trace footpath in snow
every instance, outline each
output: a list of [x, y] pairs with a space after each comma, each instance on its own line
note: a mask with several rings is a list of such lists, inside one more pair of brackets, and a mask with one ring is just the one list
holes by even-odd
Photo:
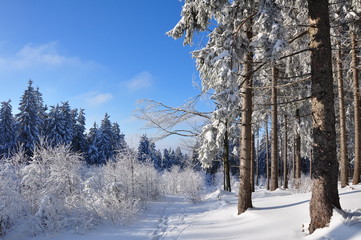
[[340, 199], [344, 212], [335, 210], [330, 227], [318, 230], [313, 235], [307, 235], [303, 230], [302, 225], [306, 226], [309, 222], [309, 205], [310, 193], [294, 193], [280, 189], [273, 192], [258, 190], [253, 195], [254, 208], [239, 216], [236, 215], [237, 198], [234, 193], [219, 191], [205, 196], [205, 200], [194, 204], [189, 202], [182, 197], [176, 196], [167, 196], [154, 202], [150, 202], [144, 214], [135, 222], [127, 226], [107, 226], [100, 227], [83, 235], [68, 233], [60, 233], [32, 238], [23, 238], [11, 234], [5, 239], [10, 240], [108, 240], [158, 240], [163, 239], [167, 240], [177, 239], [194, 240], [198, 239], [231, 240], [245, 239], [249, 240], [304, 239], [311, 240], [315, 239], [350, 240], [361, 240], [361, 185], [340, 189]]

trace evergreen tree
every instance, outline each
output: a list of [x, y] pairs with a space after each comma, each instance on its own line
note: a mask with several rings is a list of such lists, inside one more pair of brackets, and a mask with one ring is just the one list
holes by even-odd
[[177, 147], [175, 151], [174, 160], [174, 165], [180, 166], [182, 169], [184, 166], [184, 156], [180, 148], [181, 147]]
[[70, 108], [70, 107], [67, 101], [60, 106], [58, 105], [52, 106], [47, 118], [46, 123], [46, 128], [45, 133], [48, 141], [51, 146], [57, 146], [62, 144], [69, 145], [72, 143], [74, 129], [75, 125], [74, 112]]
[[112, 125], [109, 119], [109, 115], [105, 113], [105, 116], [101, 123], [98, 133], [96, 144], [98, 148], [99, 154], [99, 163], [104, 163], [109, 159], [113, 157], [114, 153], [112, 143], [113, 138]]
[[155, 143], [149, 140], [147, 136], [144, 134], [141, 138], [138, 147], [138, 152], [137, 156], [138, 160], [142, 162], [149, 161], [153, 164], [156, 169], [160, 171], [163, 170], [162, 161], [161, 155], [158, 154], [160, 153], [156, 150]]
[[45, 132], [48, 143], [52, 146], [57, 146], [64, 143], [64, 141], [63, 136], [65, 131], [64, 126], [65, 128], [63, 121], [60, 110], [59, 105], [55, 105], [57, 106], [51, 106], [51, 109], [48, 116], [46, 123], [46, 130]]
[[36, 100], [38, 109], [38, 116], [40, 120], [40, 127], [39, 125], [40, 132], [40, 136], [44, 135], [45, 133], [46, 126], [45, 125], [47, 117], [47, 112], [46, 114], [47, 108], [46, 104], [44, 107], [43, 97], [42, 99], [42, 93], [40, 92], [38, 86], [37, 89], [35, 91]]
[[121, 133], [120, 129], [119, 124], [115, 122], [112, 126], [112, 150], [115, 151], [121, 152], [126, 150], [127, 149], [127, 145], [125, 141], [125, 137], [124, 134]]
[[87, 138], [88, 148], [86, 156], [86, 161], [90, 164], [97, 164], [99, 163], [98, 158], [99, 160], [99, 152], [97, 144], [98, 140], [98, 128], [95, 122], [94, 123], [93, 127], [89, 129], [89, 132]]
[[9, 101], [1, 103], [0, 114], [0, 155], [2, 155], [6, 157], [9, 157], [16, 146], [16, 122], [12, 114], [12, 107], [10, 103], [10, 99]]
[[138, 149], [137, 157], [138, 161], [144, 162], [148, 160], [150, 160], [150, 150], [149, 152], [150, 146], [150, 142], [147, 136], [144, 134], [141, 138], [139, 142]]
[[165, 149], [163, 150], [162, 163], [162, 168], [168, 170], [170, 170], [172, 166], [171, 165], [170, 154], [168, 150], [169, 149]]
[[61, 122], [63, 125], [64, 132], [63, 133], [63, 143], [67, 145], [70, 145], [72, 142], [73, 138], [73, 134], [75, 123], [76, 122], [74, 114], [73, 114], [69, 104], [67, 100], [66, 102], [62, 102], [62, 104], [60, 107], [60, 112]]
[[154, 165], [157, 170], [162, 171], [164, 170], [163, 163], [162, 154], [160, 150], [156, 150], [155, 154], [155, 158]]
[[316, 229], [325, 227], [329, 224], [334, 208], [341, 209], [339, 198], [337, 185], [338, 179], [338, 164], [336, 152], [336, 137], [335, 122], [334, 99], [332, 71], [332, 59], [330, 33], [329, 2], [325, 0], [308, 0], [310, 44], [311, 52], [311, 83], [312, 102], [313, 132], [313, 170], [312, 174], [313, 180], [312, 191], [312, 195], [310, 203], [310, 214], [311, 222], [309, 226], [310, 233], [314, 232]]
[[85, 129], [86, 131], [85, 124], [85, 116], [84, 109], [81, 108], [78, 113], [76, 118], [76, 122], [74, 128], [72, 144], [72, 149], [77, 152], [81, 152], [85, 153], [86, 151], [87, 144], [86, 142]]
[[190, 164], [193, 169], [197, 171], [200, 171], [201, 169], [201, 163], [199, 159], [199, 153], [198, 149], [200, 145], [199, 141], [197, 141], [192, 149], [192, 156], [191, 154]]
[[28, 156], [32, 156], [33, 151], [35, 146], [39, 141], [39, 137], [41, 133], [41, 129], [43, 122], [42, 118], [39, 116], [39, 112], [43, 112], [39, 107], [40, 105], [39, 100], [40, 92], [33, 89], [32, 85], [33, 81], [29, 80], [28, 88], [25, 91], [22, 97], [21, 97], [19, 109], [20, 111], [16, 116], [19, 123], [18, 138], [18, 143], [24, 147], [25, 153]]
[[159, 171], [163, 170], [161, 164], [162, 166], [161, 160], [162, 160], [160, 155], [159, 157], [158, 151], [156, 149], [155, 143], [153, 142], [152, 141], [149, 145], [149, 152], [151, 161], [156, 169]]

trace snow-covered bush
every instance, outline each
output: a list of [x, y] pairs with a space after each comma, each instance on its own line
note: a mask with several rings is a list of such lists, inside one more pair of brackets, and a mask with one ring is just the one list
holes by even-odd
[[68, 219], [74, 218], [72, 212], [75, 205], [72, 202], [75, 196], [82, 194], [82, 187], [81, 170], [82, 166], [81, 157], [78, 153], [73, 153], [68, 146], [61, 145], [56, 147], [50, 147], [44, 143], [36, 148], [30, 163], [22, 169], [22, 174], [21, 191], [24, 198], [29, 204], [31, 215], [35, 217], [33, 221], [34, 225], [32, 228], [36, 235], [38, 231], [43, 232], [50, 232], [55, 231], [71, 225]]
[[162, 178], [163, 182], [163, 189], [166, 194], [179, 194], [183, 195], [190, 200], [194, 202], [201, 200], [202, 191], [204, 186], [205, 179], [203, 173], [198, 171], [195, 171], [191, 168], [186, 168], [181, 170], [177, 165], [170, 170], [172, 171], [167, 171], [163, 174]]
[[93, 217], [93, 224], [97, 224], [104, 222], [115, 224], [123, 224], [132, 221], [142, 208], [143, 203], [149, 199], [154, 199], [160, 195], [158, 180], [159, 175], [152, 165], [147, 163], [142, 163], [136, 160], [136, 155], [131, 152], [122, 152], [114, 158], [114, 161], [110, 161], [103, 166], [90, 168], [85, 185], [84, 193], [85, 197], [84, 201], [87, 208]]
[[17, 179], [18, 166], [15, 166], [10, 163], [9, 159], [2, 159], [3, 164], [0, 164], [0, 236], [4, 235], [20, 218], [21, 220], [25, 205], [21, 197], [19, 189], [19, 185]]
[[162, 194], [161, 190], [163, 186], [164, 193], [181, 194], [193, 201], [199, 200], [204, 181], [202, 174], [189, 168], [182, 170], [177, 166], [170, 172], [165, 172], [163, 178], [152, 163], [138, 161], [134, 152], [124, 151], [103, 165], [95, 166], [86, 165], [82, 156], [71, 151], [70, 147], [66, 146], [50, 147], [44, 140], [34, 151], [30, 161], [21, 152], [10, 159], [2, 160], [0, 168], [0, 235], [5, 234], [8, 230], [35, 235], [54, 232], [64, 229], [70, 229], [82, 233], [100, 224], [123, 224], [131, 222], [143, 208], [145, 201], [154, 200]]

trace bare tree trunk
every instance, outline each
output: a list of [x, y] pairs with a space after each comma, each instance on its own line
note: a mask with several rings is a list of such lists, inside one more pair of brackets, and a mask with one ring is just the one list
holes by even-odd
[[266, 168], [267, 184], [267, 190], [271, 189], [270, 188], [270, 176], [269, 159], [269, 142], [268, 125], [268, 120], [267, 120], [265, 128], [266, 128]]
[[[252, 208], [252, 198], [250, 169], [251, 165], [251, 143], [252, 133], [251, 129], [252, 107], [252, 92], [251, 87], [253, 62], [253, 52], [248, 52], [245, 67], [246, 76], [241, 89], [242, 93], [242, 105], [241, 128], [240, 151], [240, 177], [238, 201], [238, 214], [245, 212], [248, 208]], [[252, 31], [252, 18], [249, 18], [246, 22], [244, 26], [246, 31], [247, 38], [251, 40], [253, 36]]]
[[284, 163], [283, 174], [284, 179], [283, 188], [287, 189], [288, 187], [288, 168], [287, 163], [288, 153], [287, 148], [288, 144], [287, 123], [287, 115], [285, 115], [284, 118], [284, 155], [283, 159]]
[[313, 159], [312, 161], [313, 157], [313, 152], [311, 148], [310, 161], [310, 177], [312, 180], [312, 165]]
[[272, 140], [271, 145], [272, 143], [271, 150], [271, 183], [270, 190], [273, 191], [277, 189], [278, 187], [278, 138], [277, 117], [277, 90], [276, 86], [277, 82], [278, 69], [274, 65], [272, 68], [272, 96], [271, 100], [272, 104]]
[[259, 142], [260, 144], [259, 135], [259, 128], [257, 131], [257, 143], [255, 159], [256, 163], [256, 186], [260, 185], [259, 184]]
[[[228, 130], [226, 130], [224, 140], [224, 154], [223, 158], [224, 172], [224, 190], [230, 192], [231, 192], [230, 175], [229, 155], [229, 143], [228, 134]], [[228, 127], [226, 122], [226, 128]]]
[[356, 36], [354, 32], [351, 32], [351, 36], [352, 58], [352, 67], [354, 87], [354, 127], [355, 137], [354, 142], [355, 146], [354, 163], [353, 184], [355, 185], [359, 183], [360, 183], [360, 168], [361, 150], [360, 127], [360, 101], [359, 84], [357, 64], [358, 64], [357, 58], [357, 54], [356, 50], [357, 46]]
[[293, 140], [293, 161], [292, 166], [293, 178], [295, 181], [296, 177], [296, 166], [295, 168], [296, 164], [295, 166], [296, 162], [296, 137], [294, 137]]
[[[295, 140], [295, 188], [298, 189], [300, 188], [301, 182], [301, 144], [300, 129], [296, 129], [297, 132]], [[298, 121], [298, 128], [300, 128], [300, 116], [299, 109], [297, 109], [296, 112], [296, 121]]]
[[337, 65], [337, 74], [338, 86], [339, 104], [340, 126], [340, 173], [341, 187], [344, 187], [348, 185], [348, 174], [349, 166], [347, 152], [347, 142], [346, 127], [346, 123], [345, 106], [344, 102], [343, 79], [343, 70], [341, 50], [341, 44], [338, 40], [337, 46], [338, 44], [338, 49], [336, 57]]
[[339, 198], [337, 186], [338, 178], [338, 164], [336, 150], [335, 116], [332, 68], [332, 58], [330, 36], [330, 28], [328, 2], [327, 0], [308, 0], [309, 20], [309, 28], [311, 56], [311, 89], [312, 101], [311, 99], [313, 126], [312, 132], [313, 140], [313, 173], [312, 196], [310, 202], [310, 214], [311, 222], [309, 226], [309, 232], [312, 233], [318, 228], [322, 228], [328, 225], [332, 216], [333, 208], [341, 208]]
[[250, 178], [251, 184], [251, 191], [254, 192], [255, 190], [255, 147], [254, 134], [252, 134], [251, 145], [251, 180]]

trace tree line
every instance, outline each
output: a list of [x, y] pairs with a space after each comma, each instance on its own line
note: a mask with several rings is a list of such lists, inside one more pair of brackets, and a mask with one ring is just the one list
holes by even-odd
[[[1, 103], [0, 112], [0, 155], [3, 159], [11, 157], [20, 151], [30, 158], [32, 156], [37, 145], [46, 143], [50, 147], [55, 147], [63, 145], [70, 147], [71, 151], [81, 153], [87, 163], [92, 165], [103, 164], [114, 158], [117, 153], [128, 151], [129, 147], [125, 140], [125, 136], [121, 131], [118, 122], [110, 122], [110, 116], [106, 113], [99, 126], [96, 121], [88, 131], [86, 129], [86, 121], [84, 109], [72, 109], [68, 101], [48, 107], [44, 104], [41, 93], [38, 88], [33, 88], [33, 81], [29, 80], [27, 88], [21, 98], [19, 105], [19, 112], [14, 116], [12, 112], [11, 100], [5, 101]], [[161, 171], [165, 169], [170, 170], [174, 164], [183, 168], [188, 160], [188, 156], [182, 153], [181, 148], [171, 149], [157, 150], [154, 142], [145, 135], [143, 135], [140, 140], [137, 155], [137, 159], [142, 162], [148, 161], [152, 163], [157, 170]]]

